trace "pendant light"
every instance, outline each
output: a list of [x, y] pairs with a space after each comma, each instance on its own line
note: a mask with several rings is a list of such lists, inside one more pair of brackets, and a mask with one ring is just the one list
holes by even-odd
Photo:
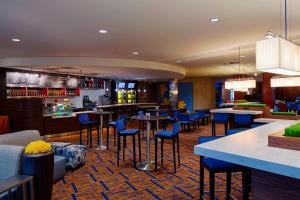
[[285, 6], [285, 12], [284, 16], [285, 22], [285, 37], [282, 37], [273, 33], [269, 32], [266, 35], [267, 39], [256, 42], [256, 69], [259, 71], [277, 74], [288, 75], [300, 75], [300, 47], [292, 42], [288, 40], [287, 25], [288, 27], [287, 20], [287, 0], [284, 0]]
[[252, 78], [241, 78], [241, 69], [240, 62], [241, 64], [240, 46], [239, 48], [239, 58], [238, 67], [239, 75], [238, 79], [230, 79], [226, 81], [225, 82], [225, 89], [230, 90], [245, 92], [248, 92], [248, 89], [255, 88], [256, 88], [256, 80]]

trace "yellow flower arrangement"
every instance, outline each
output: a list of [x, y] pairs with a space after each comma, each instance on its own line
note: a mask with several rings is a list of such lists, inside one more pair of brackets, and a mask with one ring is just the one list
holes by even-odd
[[186, 107], [186, 103], [182, 100], [179, 100], [178, 103], [178, 109], [182, 109]]
[[26, 146], [25, 150], [25, 154], [35, 154], [48, 152], [52, 150], [51, 145], [51, 144], [41, 140], [36, 141], [32, 142]]

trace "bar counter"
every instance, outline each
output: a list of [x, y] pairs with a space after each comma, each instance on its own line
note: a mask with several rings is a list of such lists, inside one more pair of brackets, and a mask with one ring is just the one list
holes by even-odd
[[[206, 143], [194, 146], [194, 152], [195, 154], [209, 157], [237, 164], [252, 168], [252, 178], [254, 199], [299, 199], [300, 195], [300, 151], [291, 150], [271, 147], [268, 146], [268, 135], [278, 131], [282, 130], [291, 125], [298, 122], [293, 120], [276, 120], [268, 124], [232, 135], [228, 136]], [[288, 193], [283, 191], [288, 187], [290, 187]], [[289, 183], [298, 183], [291, 186]], [[275, 183], [277, 187], [273, 186]]]

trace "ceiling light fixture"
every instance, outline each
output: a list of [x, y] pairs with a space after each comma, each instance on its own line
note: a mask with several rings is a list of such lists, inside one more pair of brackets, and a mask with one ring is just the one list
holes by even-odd
[[298, 76], [294, 77], [275, 77], [271, 78], [271, 87], [296, 87], [300, 86], [300, 77]]
[[21, 40], [17, 38], [13, 38], [12, 41], [15, 42], [20, 42]]
[[[225, 81], [225, 89], [230, 90], [245, 92], [246, 92], [249, 90], [247, 89], [256, 88], [256, 80], [252, 78], [243, 78], [239, 77], [238, 79], [230, 79]], [[240, 53], [241, 51], [239, 46], [239, 61], [237, 62], [238, 64], [239, 75], [241, 75], [241, 67], [240, 65], [241, 61], [241, 57]]]
[[140, 53], [136, 51], [135, 51], [131, 53], [134, 55], [138, 55]]
[[177, 60], [176, 63], [181, 63], [182, 61], [181, 60]]
[[265, 38], [270, 39], [276, 38], [278, 36], [276, 34], [270, 31], [269, 31], [265, 34]]
[[215, 23], [220, 22], [220, 19], [218, 18], [211, 18], [210, 21], [211, 23]]
[[[287, 29], [288, 31], [287, 22], [287, 0], [285, 0], [285, 11], [284, 15], [285, 25], [285, 36], [284, 38], [273, 33], [270, 35], [270, 30], [265, 36], [271, 39], [260, 40], [256, 42], [256, 69], [259, 71], [277, 74], [288, 75], [300, 75], [300, 47], [294, 43], [288, 40], [288, 36]], [[271, 36], [272, 34], [276, 36], [274, 37]]]
[[98, 32], [102, 34], [106, 34], [107, 32], [107, 30], [102, 29], [101, 28]]

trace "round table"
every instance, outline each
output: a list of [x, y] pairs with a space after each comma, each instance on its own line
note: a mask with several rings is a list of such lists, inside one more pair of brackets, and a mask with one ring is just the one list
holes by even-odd
[[144, 116], [132, 116], [131, 119], [141, 121], [146, 121], [147, 125], [147, 140], [146, 157], [146, 161], [144, 161], [140, 163], [137, 164], [137, 168], [144, 171], [151, 171], [155, 169], [155, 163], [154, 161], [150, 161], [150, 137], [151, 121], [155, 121], [164, 120], [165, 118], [166, 117], [156, 116], [148, 116], [150, 117]]
[[108, 148], [104, 145], [103, 144], [103, 115], [109, 115], [109, 121], [113, 120], [112, 119], [112, 116], [113, 112], [111, 111], [97, 111], [90, 114], [92, 114], [98, 115], [99, 116], [98, 121], [99, 119], [100, 129], [100, 143], [98, 138], [98, 143], [99, 149], [96, 150], [104, 150]]
[[[158, 114], [163, 113], [169, 111], [166, 109], [148, 109], [145, 111], [150, 112], [155, 112], [156, 114], [156, 116], [161, 116]], [[158, 129], [156, 129], [158, 132], [159, 128], [159, 120], [157, 120], [157, 124], [156, 128]]]

